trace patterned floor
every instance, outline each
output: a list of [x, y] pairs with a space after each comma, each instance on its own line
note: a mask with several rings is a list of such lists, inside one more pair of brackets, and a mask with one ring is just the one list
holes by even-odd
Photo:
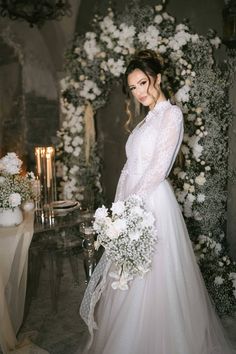
[[[55, 294], [52, 294], [50, 273], [49, 271], [50, 263], [45, 261], [40, 276], [40, 280], [37, 292], [31, 300], [31, 302], [27, 301], [26, 308], [26, 315], [20, 334], [28, 333], [34, 343], [45, 349], [52, 354], [72, 354], [76, 351], [86, 333], [86, 327], [79, 315], [79, 307], [85, 288], [85, 275], [83, 261], [80, 257], [78, 260], [79, 270], [79, 281], [75, 282], [70, 262], [65, 258], [62, 271], [60, 275], [60, 283], [57, 290], [57, 299], [55, 299]], [[55, 311], [55, 300], [57, 300], [57, 311]]]
[[[50, 274], [49, 270], [50, 264], [49, 260], [44, 260], [37, 291], [32, 299], [29, 307], [29, 296], [27, 303], [27, 313], [20, 334], [29, 333], [34, 343], [45, 349], [52, 354], [74, 354], [86, 336], [87, 331], [85, 326], [79, 315], [78, 311], [85, 287], [85, 275], [83, 261], [80, 256], [78, 260], [79, 272], [79, 280], [76, 284], [72, 269], [71, 263], [66, 257], [63, 262], [63, 266], [59, 275], [60, 281], [57, 285], [56, 298], [52, 291]], [[224, 324], [231, 339], [234, 343], [236, 349], [236, 319], [229, 318], [224, 320]], [[57, 311], [55, 311], [55, 300], [57, 300]], [[51, 297], [54, 296], [53, 303]]]

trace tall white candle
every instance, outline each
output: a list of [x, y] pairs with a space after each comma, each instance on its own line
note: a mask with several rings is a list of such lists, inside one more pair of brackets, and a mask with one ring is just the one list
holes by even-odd
[[36, 163], [37, 173], [39, 176], [41, 173], [41, 165], [40, 156], [41, 158], [40, 154], [41, 156], [40, 152], [41, 154], [40, 148], [35, 148], [36, 159]]
[[46, 170], [47, 178], [47, 186], [49, 189], [51, 185], [52, 171], [51, 160], [51, 156], [50, 152], [47, 152], [46, 154], [46, 158], [47, 172]]

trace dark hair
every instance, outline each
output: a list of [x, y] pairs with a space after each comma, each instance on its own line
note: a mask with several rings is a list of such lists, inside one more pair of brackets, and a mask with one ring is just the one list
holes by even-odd
[[126, 94], [129, 92], [128, 85], [128, 78], [129, 74], [133, 72], [136, 69], [138, 69], [145, 73], [147, 76], [151, 76], [155, 78], [156, 78], [157, 75], [162, 73], [163, 66], [163, 62], [159, 56], [154, 52], [154, 51], [146, 49], [148, 50], [143, 50], [137, 53], [133, 58], [128, 65], [124, 75], [123, 86], [124, 91]]
[[132, 115], [130, 109], [130, 90], [128, 86], [128, 76], [136, 69], [140, 70], [146, 75], [148, 79], [150, 85], [150, 80], [149, 76], [153, 77], [156, 80], [158, 74], [162, 74], [163, 68], [163, 62], [156, 52], [146, 49], [148, 50], [143, 50], [137, 53], [131, 60], [128, 65], [123, 78], [123, 90], [127, 97], [126, 104], [126, 111], [128, 116], [128, 120], [125, 124], [125, 128], [129, 131], [129, 127], [132, 120]]

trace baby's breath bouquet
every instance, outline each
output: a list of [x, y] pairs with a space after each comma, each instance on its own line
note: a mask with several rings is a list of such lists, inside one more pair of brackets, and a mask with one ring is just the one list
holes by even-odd
[[115, 264], [116, 271], [108, 274], [117, 280], [112, 283], [112, 288], [124, 290], [128, 290], [128, 281], [132, 280], [135, 276], [142, 276], [151, 269], [152, 257], [157, 239], [157, 234], [154, 225], [154, 216], [147, 210], [143, 201], [138, 195], [132, 195], [125, 200], [113, 203], [110, 211], [104, 206], [96, 210], [95, 215], [95, 220], [93, 226], [97, 234], [97, 239], [95, 242], [95, 248], [97, 249], [102, 245], [105, 249], [107, 258]]
[[32, 181], [34, 180], [34, 176], [32, 172], [25, 175], [21, 175], [21, 170], [22, 162], [14, 152], [8, 153], [4, 157], [0, 159], [0, 208], [5, 209], [14, 208], [19, 206], [23, 203], [34, 199], [34, 195], [32, 185]]

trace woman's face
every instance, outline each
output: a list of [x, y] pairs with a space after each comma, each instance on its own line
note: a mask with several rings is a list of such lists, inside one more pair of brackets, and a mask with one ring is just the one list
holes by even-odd
[[144, 72], [139, 69], [136, 69], [128, 75], [128, 85], [133, 95], [142, 105], [147, 106], [151, 109], [155, 106], [155, 104], [160, 96], [161, 91], [160, 90], [161, 75], [159, 74], [157, 75], [156, 82], [152, 76], [147, 76]]

